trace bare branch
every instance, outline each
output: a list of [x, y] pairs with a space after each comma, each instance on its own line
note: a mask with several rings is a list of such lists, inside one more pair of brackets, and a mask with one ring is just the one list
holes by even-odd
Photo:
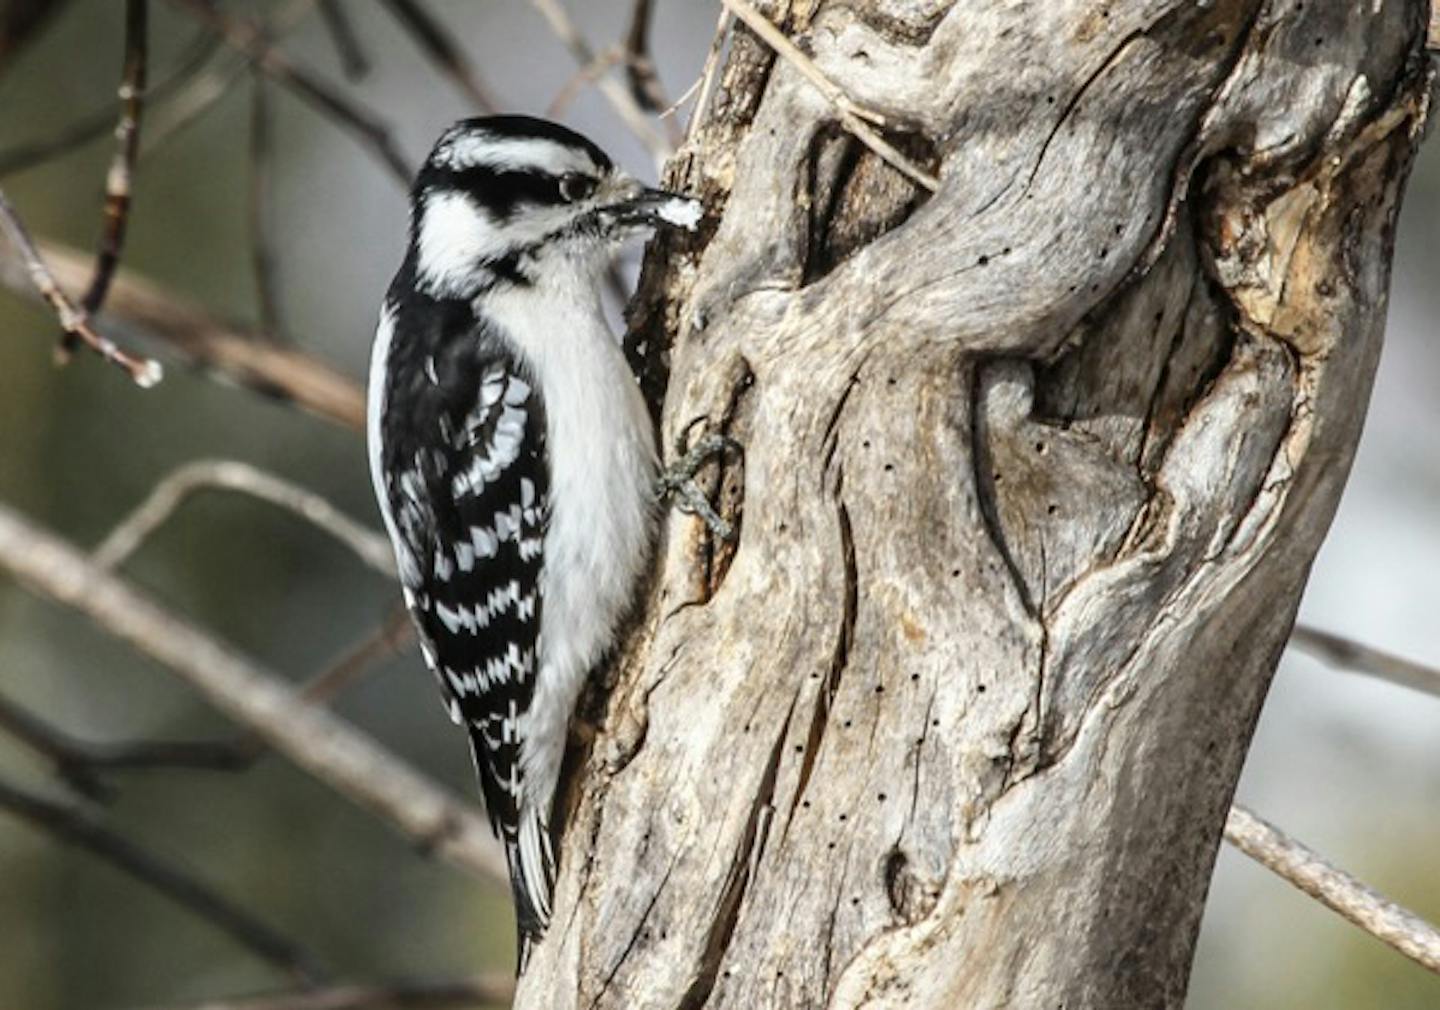
[[888, 164], [931, 192], [938, 190], [939, 180], [914, 164], [873, 129], [868, 123], [884, 126], [884, 117], [855, 103], [840, 87], [833, 82], [771, 22], [745, 0], [722, 0], [723, 4], [782, 57], [788, 61], [832, 103], [841, 121], [852, 134]]
[[649, 53], [649, 33], [653, 10], [652, 0], [634, 0], [624, 48], [627, 78], [635, 102], [647, 112], [655, 113], [665, 108], [668, 104], [663, 95], [655, 65]]
[[357, 729], [301, 695], [285, 681], [161, 606], [126, 582], [95, 565], [72, 546], [0, 504], [0, 564], [33, 591], [86, 614], [100, 626], [171, 669], [234, 720], [253, 729], [278, 751], [361, 807], [367, 809], [426, 850], [433, 850], [453, 864], [492, 882], [508, 881], [503, 859], [482, 816], [420, 774]]
[[370, 986], [366, 985], [339, 986], [326, 989], [215, 1000], [192, 1006], [186, 1010], [455, 1010], [492, 1005], [508, 1006], [513, 998], [515, 984], [509, 976], [496, 973], [453, 982], [403, 982]]
[[[609, 76], [601, 76], [596, 82], [597, 88], [629, 130], [651, 154], [658, 168], [662, 166], [672, 152], [671, 146], [657, 130], [644, 111], [625, 87]], [[558, 0], [529, 0], [544, 18], [581, 68], [589, 67], [596, 62], [596, 53]]]
[[1300, 651], [1304, 652], [1337, 669], [1370, 675], [1397, 685], [1434, 696], [1440, 696], [1440, 670], [1362, 644], [1335, 634], [1298, 624], [1292, 631], [1289, 644]]
[[[0, 153], [0, 176], [29, 169], [68, 152], [114, 129], [115, 119], [113, 108], [108, 105], [79, 118], [48, 139], [21, 145]], [[202, 70], [219, 45], [219, 41], [209, 32], [202, 29], [174, 70], [144, 92], [146, 102], [152, 104], [192, 81]]]
[[294, 92], [329, 118], [334, 119], [363, 141], [401, 184], [408, 187], [412, 170], [391, 137], [387, 127], [369, 111], [360, 107], [307, 70], [297, 65], [266, 40], [262, 31], [254, 22], [222, 12], [207, 0], [171, 0], [220, 34], [228, 45], [245, 55], [260, 71]]
[[319, 11], [340, 59], [343, 75], [350, 81], [357, 81], [369, 73], [370, 65], [347, 13], [339, 0], [319, 0]]
[[308, 952], [190, 874], [180, 869], [175, 860], [159, 855], [114, 832], [85, 810], [55, 802], [0, 781], [0, 806], [65, 843], [76, 846], [113, 865], [218, 928], [266, 962], [275, 965], [301, 982], [322, 981], [326, 975]]
[[[319, 359], [304, 352], [259, 341], [250, 332], [226, 325], [181, 297], [122, 268], [114, 281], [103, 316], [123, 329], [169, 345], [186, 361], [252, 391], [293, 404], [320, 416], [357, 430], [364, 428], [365, 396], [360, 386]], [[41, 246], [53, 276], [69, 289], [84, 284], [89, 271], [88, 257], [74, 249], [46, 242]], [[27, 295], [33, 293], [25, 260], [20, 256], [7, 256], [0, 245], [0, 284]]]
[[[125, 59], [118, 95], [121, 105], [120, 119], [115, 131], [117, 146], [107, 174], [105, 188], [104, 223], [92, 279], [80, 303], [87, 313], [94, 314], [102, 305], [119, 262], [130, 208], [133, 172], [139, 148], [148, 57], [147, 34], [148, 0], [126, 0]], [[67, 350], [74, 350], [74, 335], [67, 332], [65, 339]]]
[[64, 330], [84, 343], [106, 360], [126, 371], [137, 385], [148, 389], [163, 378], [163, 369], [155, 360], [134, 357], [113, 342], [93, 329], [86, 313], [75, 305], [62, 291], [4, 193], [0, 189], [0, 231], [5, 234], [23, 266], [31, 285], [54, 309]]
[[270, 240], [268, 213], [270, 198], [270, 171], [272, 159], [271, 117], [266, 82], [259, 74], [253, 74], [251, 84], [251, 108], [248, 157], [249, 163], [249, 213], [251, 258], [258, 304], [261, 331], [271, 340], [284, 342], [286, 331], [281, 319], [278, 260]]
[[94, 552], [93, 562], [109, 570], [124, 562], [190, 496], [203, 489], [227, 490], [254, 497], [285, 509], [322, 530], [353, 552], [364, 564], [390, 579], [396, 574], [391, 546], [384, 536], [347, 517], [321, 495], [240, 461], [202, 460], [182, 465], [157, 484], [143, 503], [121, 522]]
[[114, 798], [115, 790], [99, 778], [101, 772], [182, 768], [222, 771], [239, 770], [251, 763], [236, 747], [224, 742], [196, 741], [145, 741], [115, 744], [82, 743], [0, 695], [0, 729], [52, 763], [58, 776], [74, 790], [94, 801], [108, 802]]
[[1440, 930], [1377, 892], [1238, 804], [1231, 807], [1223, 836], [1236, 848], [1362, 929], [1432, 972], [1440, 973]]
[[686, 129], [687, 140], [693, 136], [709, 102], [715, 80], [717, 76], [727, 34], [733, 16], [728, 10], [722, 9], [713, 34], [711, 44], [699, 80], [699, 92], [694, 109]]
[[463, 92], [480, 112], [489, 114], [497, 111], [499, 106], [453, 36], [416, 0], [384, 0], [394, 19], [406, 30], [434, 64]]

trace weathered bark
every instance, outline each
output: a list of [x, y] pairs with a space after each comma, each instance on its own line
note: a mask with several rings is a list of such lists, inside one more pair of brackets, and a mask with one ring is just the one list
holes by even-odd
[[1226, 808], [1271, 674], [1352, 458], [1381, 342], [1395, 215], [1427, 107], [1426, 4], [1417, 0], [1038, 2], [878, 2], [765, 6], [852, 98], [886, 116], [888, 138], [944, 181], [929, 197], [838, 129], [832, 109], [794, 69], [741, 29], [704, 125], [673, 171], [718, 217], [713, 230], [648, 273], [644, 352], [657, 375], [673, 362], [663, 415], [665, 438], [724, 429], [746, 448], [715, 480], [726, 510], [743, 523], [737, 549], [714, 547], [694, 520], [670, 520], [656, 586], [603, 710], [603, 728], [580, 774], [564, 851], [556, 922], [522, 982], [517, 1007], [1125, 1008], [1179, 1006]]

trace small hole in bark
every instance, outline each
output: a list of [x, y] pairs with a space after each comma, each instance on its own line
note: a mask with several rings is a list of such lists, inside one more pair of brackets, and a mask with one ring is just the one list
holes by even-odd
[[1012, 251], [1011, 247], [1007, 246], [1002, 249], [1002, 255], [1009, 255]]
[[877, 795], [877, 801], [882, 803], [885, 802], [887, 798], [887, 794], [882, 792]]
[[1058, 511], [1058, 506], [1054, 504], [1050, 504], [1047, 508], [1047, 514], [1051, 515], [1055, 515]]
[[875, 694], [883, 694], [885, 690], [884, 684], [877, 684], [875, 688]]
[[886, 463], [883, 468], [885, 472], [893, 472], [894, 468], [894, 465], [890, 463]]
[[1046, 103], [1049, 105], [1054, 105], [1056, 101], [1055, 96], [1051, 95], [1046, 97]]
[[1098, 256], [1102, 260], [1106, 258], [1108, 254], [1108, 247], [1101, 247], [1099, 251]]
[[852, 720], [847, 719], [842, 722], [842, 727], [847, 729], [852, 727]]
[[977, 685], [977, 692], [982, 694], [986, 692], [988, 686], [982, 683]]
[[793, 747], [796, 753], [804, 753], [804, 748], [803, 744], [797, 744]]
[[897, 383], [897, 379], [893, 376], [887, 378], [887, 385], [894, 387]]
[[808, 800], [803, 800], [801, 805], [803, 809], [809, 809], [811, 805], [810, 801]]
[[918, 682], [920, 679], [920, 675], [917, 673], [912, 673], [910, 680], [913, 682]]
[[862, 441], [862, 448], [868, 449], [871, 447], [871, 443], [868, 439]]
[[940, 720], [937, 718], [933, 719], [931, 724], [932, 728], [938, 728], [940, 725]]
[[980, 255], [977, 260], [977, 264], [982, 267], [988, 265], [989, 257], [985, 255]]
[[847, 820], [847, 816], [844, 812], [838, 815], [838, 819], [842, 824]]
[[1046, 450], [1045, 443], [1038, 441], [1035, 444], [1035, 451], [1040, 454], [1044, 454]]

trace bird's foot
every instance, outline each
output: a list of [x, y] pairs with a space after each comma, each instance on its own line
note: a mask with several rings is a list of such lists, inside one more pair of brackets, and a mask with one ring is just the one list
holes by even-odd
[[739, 442], [723, 434], [707, 433], [686, 449], [677, 444], [678, 461], [660, 473], [657, 482], [657, 497], [660, 501], [674, 500], [680, 511], [698, 516], [706, 525], [714, 536], [726, 542], [734, 542], [735, 534], [734, 525], [719, 515], [710, 501], [695, 482], [695, 476], [704, 465], [713, 458], [723, 456], [728, 452], [739, 456], [743, 455], [743, 448]]

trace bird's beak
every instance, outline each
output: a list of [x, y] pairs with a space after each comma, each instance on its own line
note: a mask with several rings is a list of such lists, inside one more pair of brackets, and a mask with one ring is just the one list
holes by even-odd
[[605, 212], [619, 224], [657, 227], [668, 226], [694, 231], [701, 217], [703, 208], [699, 200], [660, 189], [644, 187], [638, 182], [626, 187], [624, 194], [604, 207]]

